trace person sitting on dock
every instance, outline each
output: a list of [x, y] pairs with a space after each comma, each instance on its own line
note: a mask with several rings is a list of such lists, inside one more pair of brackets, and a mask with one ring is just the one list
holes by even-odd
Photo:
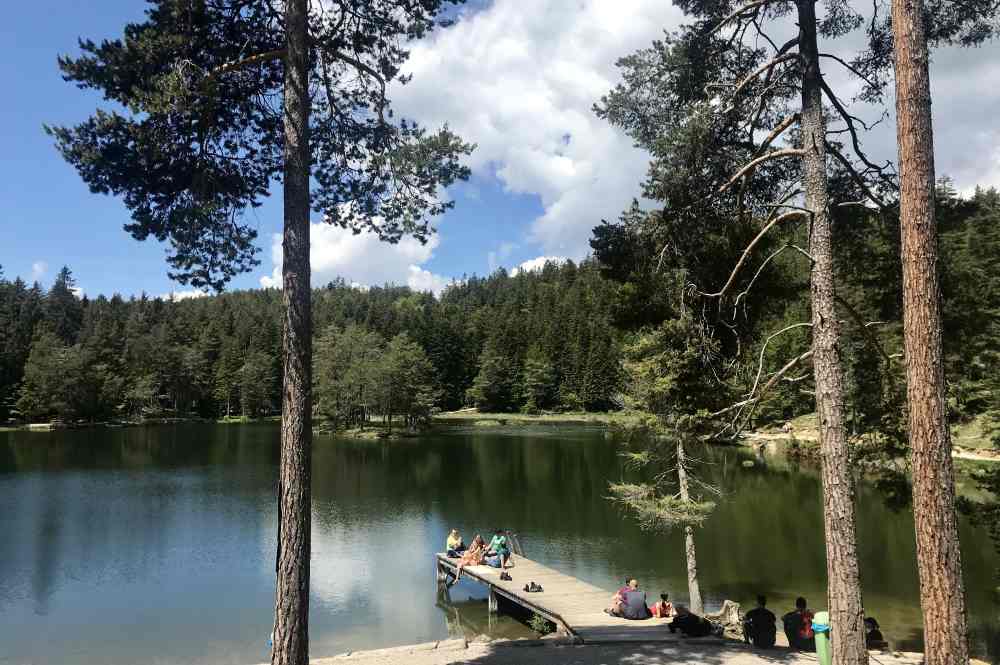
[[612, 608], [604, 611], [614, 616], [632, 620], [641, 620], [651, 618], [651, 613], [647, 605], [646, 595], [644, 591], [639, 590], [638, 580], [631, 578], [627, 586], [616, 593]]
[[884, 638], [877, 621], [874, 617], [865, 617], [864, 622], [866, 634], [866, 647], [869, 649], [885, 649], [888, 645]]
[[467, 549], [459, 532], [457, 529], [452, 529], [446, 541], [446, 553], [449, 558], [457, 558]]
[[625, 601], [622, 607], [622, 614], [623, 618], [633, 620], [642, 620], [650, 618], [652, 616], [647, 605], [647, 597], [644, 591], [639, 590], [637, 580], [630, 581], [630, 588], [625, 595]]
[[613, 595], [611, 605], [603, 611], [611, 616], [622, 617], [622, 608], [625, 602], [625, 595], [631, 588], [631, 583], [634, 582], [638, 586], [637, 580], [630, 578], [626, 578], [622, 587]]
[[806, 598], [800, 597], [796, 599], [796, 609], [782, 616], [784, 631], [789, 642], [789, 646], [797, 650], [815, 652], [815, 639], [812, 625], [813, 613], [807, 606]]
[[669, 625], [670, 632], [673, 633], [679, 630], [686, 637], [704, 637], [712, 634], [712, 624], [706, 619], [693, 613], [685, 606], [679, 605], [677, 608], [677, 614]]
[[671, 618], [676, 614], [672, 603], [668, 600], [669, 596], [666, 592], [660, 593], [660, 600], [650, 607], [650, 611], [653, 617], [662, 619]]
[[448, 586], [454, 585], [460, 579], [463, 569], [467, 566], [482, 565], [485, 558], [486, 549], [484, 539], [477, 533], [468, 549], [462, 555], [456, 567], [456, 574], [454, 579]]
[[502, 529], [496, 529], [493, 537], [487, 549], [487, 554], [499, 557], [500, 567], [503, 569], [509, 568], [508, 564], [510, 560], [511, 554], [505, 533]]
[[776, 616], [766, 608], [766, 597], [760, 594], [757, 598], [757, 607], [751, 610], [745, 615], [743, 623], [744, 636], [747, 643], [759, 648], [770, 648], [774, 646], [776, 639]]

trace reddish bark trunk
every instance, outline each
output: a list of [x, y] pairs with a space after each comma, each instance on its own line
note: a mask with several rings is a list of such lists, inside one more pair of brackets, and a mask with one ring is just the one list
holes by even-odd
[[950, 437], [946, 416], [937, 265], [937, 233], [935, 221], [933, 140], [927, 44], [923, 21], [923, 3], [918, 0], [892, 0], [892, 16], [896, 78], [897, 133], [901, 184], [900, 209], [903, 281], [904, 329], [910, 440], [912, 452], [913, 505], [921, 599], [924, 621], [925, 661], [928, 665], [953, 665], [968, 662], [967, 630]]

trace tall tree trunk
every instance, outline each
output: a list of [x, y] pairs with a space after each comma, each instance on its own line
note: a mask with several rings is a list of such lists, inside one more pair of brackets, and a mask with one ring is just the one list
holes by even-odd
[[912, 452], [913, 505], [921, 599], [924, 622], [925, 662], [929, 665], [954, 665], [968, 662], [967, 630], [950, 436], [946, 415], [937, 265], [937, 235], [935, 222], [933, 141], [927, 43], [923, 20], [923, 3], [919, 0], [892, 0], [892, 17], [896, 78], [897, 132], [901, 191], [900, 204], [903, 281], [904, 331], [910, 440]]
[[821, 73], [819, 63], [814, 0], [798, 0], [799, 48], [803, 61], [801, 126], [804, 155], [802, 159], [805, 206], [811, 213], [809, 251], [813, 260], [810, 279], [812, 315], [813, 358], [822, 465], [823, 503], [827, 568], [828, 601], [832, 627], [832, 657], [836, 665], [865, 665], [868, 661], [863, 623], [864, 613], [862, 603], [856, 541], [855, 492], [844, 422], [843, 373], [840, 351], [840, 329], [836, 311], [831, 220], [829, 206], [825, 145], [826, 125], [822, 104]]
[[285, 0], [287, 47], [284, 87], [284, 179], [283, 292], [284, 307], [283, 338], [284, 363], [279, 494], [276, 598], [272, 665], [308, 665], [308, 636], [311, 524], [311, 296], [309, 252], [309, 163], [310, 157], [308, 71], [309, 65], [307, 23], [308, 0]]
[[[694, 536], [694, 528], [690, 526], [685, 526], [685, 549], [688, 580], [690, 609], [694, 614], [703, 615], [704, 609], [698, 579], [696, 550]], [[681, 499], [686, 502], [690, 500], [686, 464], [686, 455], [682, 439], [678, 438], [676, 446], [677, 468], [678, 481]]]

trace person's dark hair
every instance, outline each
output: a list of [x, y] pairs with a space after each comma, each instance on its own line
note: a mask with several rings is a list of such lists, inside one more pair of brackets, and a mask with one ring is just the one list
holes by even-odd
[[796, 608], [799, 609], [807, 609], [807, 600], [803, 597], [798, 597], [795, 602]]
[[874, 617], [865, 617], [864, 622], [867, 626], [874, 630], [879, 630], [879, 625], [877, 621]]
[[758, 605], [762, 607], [766, 606], [766, 602], [767, 602], [766, 596], [762, 595], [758, 595], [757, 597], [757, 601]]
[[668, 593], [664, 592], [665, 593], [661, 593], [660, 596], [661, 600], [665, 602], [668, 600]]
[[503, 529], [499, 528], [495, 529], [495, 534], [498, 535], [502, 535], [503, 533]]

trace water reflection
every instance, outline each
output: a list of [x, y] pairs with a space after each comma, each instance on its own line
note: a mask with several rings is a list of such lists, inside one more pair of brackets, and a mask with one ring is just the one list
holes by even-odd
[[[166, 427], [38, 433], [0, 433], [0, 506], [0, 552], [0, 660], [86, 663], [250, 663], [264, 661], [273, 603], [277, 426], [239, 426], [183, 425]], [[623, 474], [614, 450], [597, 431], [542, 430], [468, 431], [395, 442], [316, 440], [314, 453], [312, 609], [311, 634], [314, 656], [488, 631], [495, 636], [528, 635], [521, 622], [488, 616], [481, 589], [463, 581], [445, 599], [432, 597], [437, 587], [432, 557], [452, 526], [467, 536], [505, 526], [518, 532], [530, 556], [611, 590], [627, 575], [637, 575], [651, 593], [666, 590], [683, 602], [687, 588], [680, 536], [644, 535], [604, 499], [607, 481]], [[712, 448], [699, 452], [710, 480], [725, 489], [725, 497], [698, 537], [702, 585], [710, 604], [729, 597], [747, 604], [758, 593], [767, 593], [776, 612], [790, 606], [797, 595], [805, 595], [818, 609], [826, 589], [819, 481], [814, 471], [747, 451]], [[890, 510], [880, 492], [865, 484], [859, 490], [859, 538], [866, 605], [898, 647], [918, 647], [920, 628], [912, 523], [908, 512]], [[971, 624], [977, 653], [1000, 654], [994, 574], [1000, 562], [986, 536], [963, 524], [962, 532]]]

